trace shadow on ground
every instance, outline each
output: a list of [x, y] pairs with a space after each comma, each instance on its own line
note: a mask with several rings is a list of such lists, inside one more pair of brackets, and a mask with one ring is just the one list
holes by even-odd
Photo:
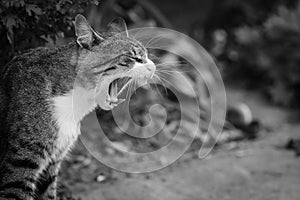
[[238, 200], [245, 199], [250, 200], [298, 200], [300, 195], [300, 160], [296, 157], [294, 152], [285, 150], [284, 147], [290, 137], [299, 137], [300, 125], [290, 122], [290, 111], [269, 105], [265, 102], [257, 95], [251, 92], [244, 92], [233, 90], [228, 90], [227, 94], [229, 98], [229, 102], [242, 101], [247, 103], [251, 108], [255, 116], [262, 121], [265, 127], [257, 140], [253, 141], [249, 141], [233, 142], [225, 144], [215, 150], [210, 156], [203, 160], [198, 159], [195, 152], [188, 153], [175, 163], [169, 167], [157, 172], [146, 174], [128, 174], [112, 170], [104, 166], [84, 153], [84, 148], [79, 144], [74, 151], [72, 159], [65, 163], [62, 171], [61, 178], [65, 191], [70, 190], [74, 199], [91, 200], [170, 200], [206, 200], [210, 199], [215, 200], [223, 199]]

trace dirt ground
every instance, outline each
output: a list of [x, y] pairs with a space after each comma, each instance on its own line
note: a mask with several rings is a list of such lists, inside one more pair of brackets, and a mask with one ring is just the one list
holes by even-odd
[[[112, 170], [95, 161], [87, 162], [86, 167], [80, 167], [84, 159], [79, 159], [81, 150], [80, 144], [74, 151], [74, 157], [79, 160], [76, 166], [76, 162], [71, 165], [65, 164], [61, 176], [62, 182], [67, 189], [72, 191], [72, 195], [75, 199], [90, 200], [195, 200], [218, 200], [222, 199], [239, 200], [247, 199], [248, 200], [298, 200], [300, 196], [300, 158], [296, 157], [294, 152], [286, 150], [284, 147], [289, 138], [300, 138], [300, 125], [296, 123], [293, 112], [270, 105], [254, 92], [242, 92], [231, 89], [227, 91], [229, 103], [241, 102], [245, 102], [249, 105], [253, 112], [255, 117], [261, 121], [264, 127], [259, 138], [253, 141], [249, 141], [233, 142], [225, 144], [218, 148], [206, 159], [202, 160], [188, 153], [172, 165], [160, 171], [147, 174], [128, 174]], [[97, 181], [99, 175], [106, 179], [103, 181]]]

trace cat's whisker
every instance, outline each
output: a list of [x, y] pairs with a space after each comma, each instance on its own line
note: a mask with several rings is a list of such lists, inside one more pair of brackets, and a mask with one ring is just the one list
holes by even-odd
[[175, 70], [171, 71], [167, 71], [161, 70], [162, 71], [158, 70], [157, 69], [157, 73], [165, 74], [166, 75], [175, 76], [175, 74], [182, 74], [183, 72]]
[[[157, 92], [162, 99], [164, 99], [163, 94], [162, 96], [161, 92], [157, 86], [157, 84], [153, 84], [155, 85], [155, 88]], [[158, 75], [154, 75], [156, 76]], [[155, 77], [157, 78], [159, 77]], [[165, 87], [164, 86], [164, 88], [165, 88]]]
[[[150, 46], [152, 41], [153, 42], [155, 40], [161, 39], [162, 38], [161, 35], [159, 35], [157, 36], [152, 38], [144, 45], [147, 50]], [[156, 42], [157, 42], [157, 41], [156, 40]]]
[[171, 62], [165, 62], [158, 64], [159, 66], [167, 64], [188, 64], [188, 62], [184, 61], [175, 61]]
[[164, 77], [168, 77], [166, 76], [172, 77], [176, 77], [176, 75], [174, 74], [178, 73], [176, 74], [181, 74], [181, 72], [176, 71], [178, 72], [172, 71], [157, 71], [156, 73], [160, 75], [164, 75]]
[[155, 76], [161, 84], [165, 87], [167, 86], [165, 84], [159, 76], [158, 74], [155, 74]]
[[169, 85], [172, 86], [173, 84], [168, 80], [167, 79], [164, 75], [160, 74], [159, 75], [160, 79], [164, 81]]
[[[173, 84], [168, 80], [167, 79], [163, 74], [160, 74], [160, 78], [166, 82], [171, 86], [173, 86]], [[183, 81], [178, 77], [173, 75], [172, 77], [176, 79], [176, 80]], [[176, 88], [175, 87], [175, 89], [176, 89]]]
[[175, 66], [175, 65], [172, 66], [156, 66], [156, 70], [164, 70], [173, 71], [173, 70], [177, 71], [179, 68], [179, 70], [184, 69], [180, 67], [180, 65]]
[[172, 72], [177, 73], [183, 73], [191, 72], [195, 71], [192, 69], [183, 69], [179, 68], [181, 69], [167, 68], [157, 68], [156, 71], [161, 72], [165, 72], [174, 73]]
[[158, 80], [164, 88], [164, 89], [167, 95], [167, 93], [168, 93], [166, 89], [167, 87], [161, 78], [157, 75], [155, 75]]
[[132, 38], [138, 40], [137, 38], [138, 34], [139, 34], [144, 30], [142, 29], [138, 31], [132, 36], [131, 35]]
[[167, 72], [171, 73], [173, 72], [177, 72], [180, 70], [168, 68], [157, 68], [156, 71], [161, 72]]
[[170, 81], [168, 81], [164, 75], [160, 74], [157, 75], [157, 76], [162, 82], [166, 82], [167, 84], [172, 85]]
[[168, 71], [179, 71], [186, 72], [193, 71], [192, 69], [188, 69], [184, 67], [180, 67], [184, 65], [179, 65], [175, 66], [177, 65], [169, 66], [171, 65], [164, 65], [166, 66], [159, 65], [161, 66], [156, 66], [156, 70], [159, 71], [157, 70], [163, 71], [161, 70]]
[[169, 67], [158, 67], [157, 66], [156, 71], [170, 71], [168, 72], [177, 71], [183, 71], [181, 72], [186, 71], [193, 71], [190, 69], [179, 68]]
[[[164, 79], [167, 79], [167, 76], [172, 77], [178, 80], [179, 80], [179, 78], [173, 74], [171, 73], [167, 74], [169, 73], [164, 73], [158, 72], [158, 73], [162, 79], [164, 76]], [[179, 72], [178, 71], [178, 73], [179, 73]]]
[[177, 68], [183, 66], [187, 65], [186, 64], [178, 63], [164, 63], [160, 64], [157, 64], [156, 66], [157, 68], [172, 69]]
[[148, 53], [149, 58], [153, 60], [160, 60], [162, 59], [158, 57], [152, 53]]

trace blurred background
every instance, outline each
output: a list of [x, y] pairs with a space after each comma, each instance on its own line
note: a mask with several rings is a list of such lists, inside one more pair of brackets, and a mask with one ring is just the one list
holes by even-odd
[[0, 62], [2, 66], [6, 63], [15, 55], [27, 49], [56, 42], [60, 43], [60, 39], [74, 36], [73, 26], [72, 22], [76, 14], [81, 13], [88, 17], [96, 29], [105, 26], [113, 17], [120, 16], [126, 19], [127, 23], [136, 27], [141, 26], [157, 26], [171, 28], [187, 34], [196, 40], [208, 50], [216, 59], [226, 81], [240, 81], [245, 87], [258, 89], [265, 93], [273, 103], [290, 107], [299, 107], [297, 92], [299, 85], [299, 70], [298, 66], [299, 58], [297, 50], [299, 46], [299, 4], [297, 0], [286, 0], [245, 1], [229, 0], [221, 1], [188, 0], [183, 3], [179, 1], [163, 0], [139, 1], [137, 6], [136, 1], [124, 0], [126, 1], [93, 0], [83, 1], [61, 0], [43, 2], [20, 0], [3, 0], [0, 5], [1, 25], [0, 23], [1, 37]]
[[[27, 0], [1, 0], [0, 5], [0, 68], [3, 68], [10, 59], [28, 49], [40, 46], [53, 46], [65, 44], [74, 40], [73, 20], [76, 14], [81, 13], [86, 16], [97, 31], [104, 31], [107, 23], [115, 17], [123, 17], [130, 28], [153, 26], [173, 29], [186, 34], [202, 45], [210, 54], [216, 63], [225, 83], [228, 105], [225, 125], [222, 136], [217, 140], [212, 133], [208, 139], [199, 135], [185, 155], [171, 166], [158, 172], [141, 175], [117, 172], [101, 164], [88, 153], [80, 142], [74, 150], [73, 155], [64, 165], [61, 174], [60, 199], [124, 199], [128, 200], [143, 199], [174, 199], [178, 200], [207, 199], [278, 199], [287, 200], [298, 199], [300, 195], [300, 163], [298, 157], [300, 153], [299, 99], [300, 93], [300, 0], [184, 0], [51, 0], [47, 1]], [[161, 94], [150, 94], [151, 98], [149, 105], [161, 101], [160, 97], [164, 97], [164, 104], [168, 112], [168, 122], [161, 136], [145, 141], [137, 141], [121, 134], [112, 121], [112, 112], [96, 111], [99, 121], [107, 130], [107, 135], [118, 147], [137, 151], [157, 149], [169, 141], [179, 121], [178, 101], [171, 94], [165, 94], [163, 89], [158, 88]], [[200, 91], [197, 97], [202, 102], [200, 109], [208, 115], [202, 116], [203, 125], [201, 129], [205, 133], [205, 123], [211, 114], [207, 105], [207, 92], [205, 86], [185, 70], [180, 71]], [[132, 100], [131, 112], [137, 123], [143, 124], [147, 122], [147, 109], [144, 102], [139, 102], [138, 95], [146, 92], [141, 88]], [[121, 164], [125, 161], [120, 152], [101, 144], [104, 158], [114, 159]], [[200, 146], [204, 144], [208, 146], [217, 143], [216, 149], [204, 160], [198, 159], [197, 155]], [[182, 60], [161, 52], [153, 52], [157, 57], [169, 62]], [[93, 134], [93, 125], [87, 119], [83, 124], [83, 134]], [[187, 98], [196, 98], [183, 88], [178, 90]], [[189, 63], [184, 63], [183, 69], [189, 68]], [[179, 84], [173, 79], [170, 84]], [[163, 162], [164, 158], [156, 158]], [[187, 136], [189, 131], [187, 122]], [[193, 52], [186, 51], [194, 56]], [[106, 124], [100, 121], [105, 119]]]

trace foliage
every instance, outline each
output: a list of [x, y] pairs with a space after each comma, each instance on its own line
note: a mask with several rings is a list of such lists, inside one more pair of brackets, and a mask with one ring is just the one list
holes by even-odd
[[[297, 101], [299, 97], [300, 81], [300, 55], [298, 52], [300, 48], [300, 3], [296, 4], [294, 7], [274, 1], [271, 7], [276, 9], [263, 10], [263, 5], [257, 12], [259, 16], [262, 10], [265, 13], [261, 15], [260, 21], [256, 16], [250, 17], [245, 17], [244, 20], [230, 27], [221, 27], [217, 26], [215, 30], [222, 29], [226, 31], [226, 44], [222, 52], [215, 56], [224, 65], [225, 73], [227, 72], [228, 78], [246, 82], [247, 86], [261, 89], [267, 93], [274, 102], [282, 105], [295, 107], [300, 105]], [[249, 5], [244, 7], [248, 8], [254, 5]], [[215, 41], [212, 46], [217, 46]], [[252, 15], [257, 13], [253, 11]]]
[[44, 44], [49, 41], [55, 41], [58, 36], [65, 33], [70, 32], [73, 26], [72, 21], [76, 13], [82, 13], [90, 4], [98, 4], [98, 0], [50, 0], [46, 1], [30, 0], [2, 0], [0, 3], [0, 43], [2, 48], [0, 50], [0, 64], [2, 65], [11, 59], [11, 57], [20, 52], [29, 48], [33, 48]]
[[278, 13], [269, 18], [264, 25], [265, 30], [264, 33], [264, 49], [270, 61], [267, 69], [269, 78], [272, 82], [271, 83], [269, 92], [274, 101], [286, 105], [291, 105], [300, 104], [298, 103], [300, 84], [300, 56], [299, 52], [300, 46], [300, 2], [295, 9], [289, 10], [284, 7], [279, 7]]

